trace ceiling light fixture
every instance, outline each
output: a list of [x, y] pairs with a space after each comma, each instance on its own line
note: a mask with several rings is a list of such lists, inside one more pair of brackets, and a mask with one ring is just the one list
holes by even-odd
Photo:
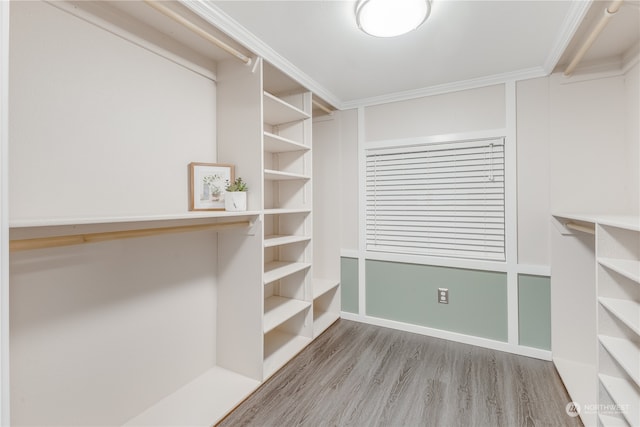
[[430, 0], [359, 0], [356, 5], [355, 13], [358, 27], [367, 34], [378, 37], [393, 37], [401, 35], [418, 28], [429, 16], [431, 8]]

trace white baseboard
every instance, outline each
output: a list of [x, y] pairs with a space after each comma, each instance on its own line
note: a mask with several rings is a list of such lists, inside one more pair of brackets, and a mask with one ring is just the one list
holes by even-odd
[[539, 359], [548, 361], [552, 361], [552, 351], [544, 350], [529, 347], [511, 344], [504, 342], [447, 331], [416, 325], [395, 321], [345, 312], [341, 312], [341, 319], [349, 320], [399, 330], [452, 341], [510, 353]]

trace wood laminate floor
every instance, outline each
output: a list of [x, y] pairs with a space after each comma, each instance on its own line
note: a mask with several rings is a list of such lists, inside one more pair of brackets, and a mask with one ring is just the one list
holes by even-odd
[[339, 320], [222, 421], [219, 426], [489, 426], [581, 426], [580, 420], [566, 415], [565, 408], [570, 399], [552, 363], [516, 355], [351, 321]]

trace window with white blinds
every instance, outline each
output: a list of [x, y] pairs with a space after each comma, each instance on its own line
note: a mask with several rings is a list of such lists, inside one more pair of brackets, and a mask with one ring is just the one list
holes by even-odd
[[504, 139], [496, 139], [452, 142], [366, 150], [366, 246], [368, 251], [501, 261], [505, 261]]

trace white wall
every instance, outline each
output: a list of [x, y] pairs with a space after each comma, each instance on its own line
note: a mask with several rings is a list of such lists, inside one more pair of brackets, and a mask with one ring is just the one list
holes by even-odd
[[373, 141], [428, 136], [467, 132], [492, 129], [499, 129], [505, 127], [505, 94], [504, 85], [497, 85], [487, 87], [415, 99], [406, 101], [389, 103], [366, 108], [365, 141]]
[[[192, 161], [216, 162], [216, 83], [58, 9], [41, 2], [11, 2], [10, 220], [172, 214], [187, 212], [187, 164]], [[217, 240], [215, 233], [205, 232], [134, 239], [10, 254], [11, 366], [12, 425], [119, 425], [216, 364]]]
[[517, 185], [518, 199], [518, 259], [519, 263], [531, 265], [549, 265], [549, 228], [550, 224], [549, 201], [550, 181], [549, 158], [550, 153], [549, 144], [549, 116], [547, 112], [549, 104], [549, 80], [545, 78], [517, 82], [517, 155], [518, 181]]
[[630, 182], [636, 186], [631, 188], [631, 199], [630, 201], [632, 212], [636, 214], [640, 213], [640, 62], [638, 62], [625, 74], [625, 80], [627, 124], [627, 129], [626, 134], [629, 153]]
[[340, 155], [341, 161], [340, 165], [341, 171], [340, 179], [341, 201], [340, 205], [341, 225], [341, 249], [352, 250], [358, 250], [359, 227], [358, 222], [359, 191], [358, 152], [358, 118], [357, 110], [353, 109], [333, 113], [340, 115]]
[[631, 212], [632, 185], [628, 158], [629, 145], [626, 139], [627, 99], [624, 77], [619, 76], [577, 81], [566, 78], [560, 74], [550, 75], [549, 109], [539, 114], [548, 114], [550, 119], [550, 212], [578, 212], [614, 214]]
[[[633, 213], [640, 208], [639, 136], [638, 65], [634, 65], [624, 76], [573, 80], [558, 75], [518, 82], [516, 109], [517, 124], [518, 192], [518, 264], [548, 267], [550, 260], [550, 216], [552, 212]], [[490, 87], [365, 108], [366, 141], [371, 141], [492, 129], [505, 127], [504, 87], [500, 85]], [[354, 180], [357, 167], [357, 114], [351, 109], [343, 118], [343, 128], [349, 124], [342, 136], [343, 182]], [[349, 192], [347, 188], [343, 194], [343, 249], [357, 249], [357, 204], [345, 201]]]
[[[368, 141], [411, 138], [505, 128], [505, 95], [504, 84], [488, 87], [398, 102], [377, 105], [365, 108], [364, 139]], [[341, 118], [342, 198], [342, 250], [357, 251], [359, 238], [358, 185], [358, 111], [354, 109], [339, 112]]]
[[638, 154], [639, 141], [638, 76], [638, 64], [624, 75], [598, 75], [567, 78], [558, 73], [549, 77], [518, 82], [517, 89], [518, 161], [518, 201], [519, 263], [548, 265], [550, 260], [550, 217], [552, 213], [638, 213], [640, 182]]
[[216, 271], [215, 233], [205, 232], [125, 240], [63, 248], [13, 253], [11, 257], [11, 335], [11, 425], [120, 425], [211, 367], [215, 364], [216, 289], [214, 279]]
[[340, 245], [335, 243], [340, 240], [341, 225], [341, 209], [338, 205], [341, 201], [341, 193], [344, 186], [340, 176], [336, 171], [340, 170], [341, 158], [340, 126], [341, 117], [338, 113], [331, 116], [323, 116], [313, 121], [313, 148], [312, 152], [313, 160], [313, 176], [323, 177], [321, 181], [313, 183], [313, 277], [318, 277], [339, 280], [340, 276]]
[[14, 2], [11, 9], [10, 104], [10, 163], [10, 215], [12, 220], [50, 218], [161, 214], [187, 211], [188, 163], [194, 161], [211, 162], [216, 160], [215, 127], [215, 82], [45, 3], [39, 2]]

